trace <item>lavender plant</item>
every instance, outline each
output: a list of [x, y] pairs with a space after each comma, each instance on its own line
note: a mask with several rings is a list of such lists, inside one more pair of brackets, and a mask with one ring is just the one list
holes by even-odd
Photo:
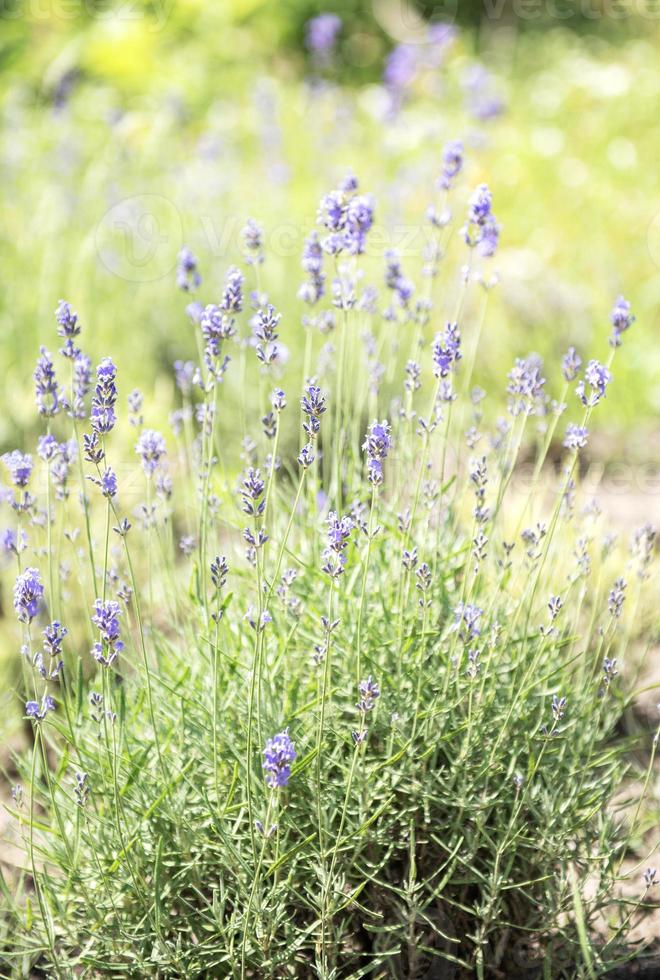
[[[440, 158], [437, 200], [428, 205], [428, 243], [416, 281], [394, 253], [386, 255], [382, 295], [364, 277], [375, 205], [351, 174], [323, 198], [303, 255], [303, 323], [280, 282], [270, 278], [263, 230], [250, 218], [242, 236], [244, 269], [230, 267], [221, 296], [214, 296], [190, 250], [181, 251], [173, 287], [209, 300], [188, 306], [191, 357], [174, 365], [178, 395], [167, 437], [138, 391], [121, 411], [121, 371], [107, 355], [92, 373], [81, 322], [65, 301], [56, 310], [62, 362], [41, 348], [35, 376], [37, 406], [45, 429], [35, 458], [17, 449], [2, 457], [13, 487], [6, 493], [4, 546], [13, 561], [13, 599], [29, 750], [15, 759], [19, 774], [10, 811], [19, 829], [26, 860], [7, 908], [5, 968], [14, 976], [319, 977], [517, 976], [545, 962], [546, 976], [597, 976], [624, 956], [626, 936], [657, 880], [653, 867], [635, 874], [640, 899], [631, 906], [617, 895], [623, 859], [636, 844], [639, 814], [618, 814], [612, 802], [628, 764], [617, 730], [629, 697], [625, 668], [652, 562], [655, 531], [647, 524], [636, 533], [629, 553], [606, 542], [595, 507], [579, 507], [579, 463], [602, 398], [616, 396], [614, 360], [635, 317], [620, 297], [594, 351], [571, 351], [547, 373], [536, 354], [520, 357], [490, 397], [473, 384], [491, 339], [482, 333], [500, 230], [485, 183], [465, 196], [463, 145], [452, 140]], [[240, 422], [223, 407], [223, 381], [234, 371], [246, 392], [241, 458], [227, 458], [227, 436]], [[455, 226], [463, 267], [456, 288], [443, 280], [445, 250]], [[523, 499], [512, 493], [522, 446], [534, 454], [534, 481]], [[288, 373], [279, 334], [295, 345], [305, 326], [304, 376]], [[550, 501], [542, 489], [550, 447], [564, 445], [558, 485]], [[331, 50], [337, 25], [318, 22], [308, 37], [314, 52]], [[401, 390], [392, 400], [381, 386], [385, 370]], [[556, 440], [560, 416], [571, 419]]]

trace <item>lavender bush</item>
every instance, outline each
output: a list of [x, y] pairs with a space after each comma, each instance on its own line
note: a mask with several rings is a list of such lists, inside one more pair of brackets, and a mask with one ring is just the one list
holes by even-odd
[[[628, 764], [617, 729], [629, 699], [623, 667], [639, 627], [656, 532], [643, 524], [627, 551], [604, 532], [597, 508], [580, 498], [580, 463], [603, 398], [616, 398], [616, 363], [634, 337], [629, 303], [618, 298], [597, 350], [575, 351], [546, 369], [534, 352], [520, 357], [488, 396], [478, 385], [481, 351], [498, 341], [483, 332], [500, 230], [488, 186], [471, 186], [461, 143], [453, 141], [440, 159], [436, 198], [428, 207], [429, 243], [419, 263], [388, 252], [378, 284], [365, 279], [363, 265], [377, 204], [350, 174], [323, 198], [304, 251], [299, 296], [308, 308], [301, 325], [292, 318], [291, 285], [270, 279], [262, 229], [253, 218], [245, 225], [242, 254], [220, 290], [203, 279], [203, 261], [184, 248], [164, 304], [180, 289], [196, 358], [174, 364], [177, 394], [167, 431], [139, 391], [121, 392], [121, 372], [108, 355], [92, 370], [80, 318], [64, 300], [57, 309], [60, 360], [42, 347], [33, 379], [44, 430], [35, 452], [7, 452], [4, 548], [9, 555], [30, 749], [18, 757], [11, 813], [20, 830], [26, 862], [5, 914], [5, 969], [14, 976], [427, 977], [527, 975], [596, 976], [627, 955], [624, 942], [657, 879], [653, 867], [632, 872], [639, 896], [632, 904], [617, 891], [624, 857], [635, 844], [641, 801], [623, 815], [612, 804]], [[223, 403], [223, 380], [230, 371], [242, 379], [243, 412], [230, 414]], [[303, 377], [290, 376], [280, 335], [305, 349]], [[520, 493], [517, 465], [523, 450], [533, 453], [533, 477]], [[444, 255], [462, 249], [460, 282], [446, 281]], [[329, 26], [309, 43], [323, 51], [335, 37]], [[546, 465], [551, 447], [564, 446], [558, 470]], [[239, 460], [226, 452], [237, 431], [243, 439]]]

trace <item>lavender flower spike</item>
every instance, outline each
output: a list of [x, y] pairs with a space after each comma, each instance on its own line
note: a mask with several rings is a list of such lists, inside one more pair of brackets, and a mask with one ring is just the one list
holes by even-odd
[[288, 728], [269, 739], [263, 751], [264, 760], [263, 765], [267, 785], [274, 790], [287, 786], [291, 773], [291, 765], [296, 759], [296, 753]]
[[630, 328], [636, 317], [630, 313], [631, 305], [623, 296], [619, 296], [611, 312], [610, 317], [613, 329], [609, 342], [612, 347], [618, 347], [622, 344], [621, 334]]
[[150, 476], [154, 473], [158, 466], [162, 457], [166, 454], [166, 448], [164, 439], [162, 435], [156, 431], [152, 430], [144, 430], [141, 434], [135, 446], [135, 451], [141, 458], [142, 465], [145, 473]]
[[37, 614], [40, 602], [44, 594], [44, 587], [41, 581], [40, 574], [37, 569], [30, 567], [18, 575], [14, 588], [14, 606], [18, 619], [25, 623], [29, 623]]
[[45, 693], [40, 704], [36, 701], [28, 701], [25, 706], [26, 716], [35, 721], [42, 721], [50, 711], [55, 710], [55, 702], [51, 695]]
[[594, 407], [605, 396], [607, 385], [612, 381], [612, 376], [609, 370], [597, 360], [591, 359], [585, 371], [584, 379], [579, 380], [576, 390], [579, 400], [587, 407]]
[[387, 456], [392, 444], [390, 423], [386, 420], [380, 421], [374, 420], [367, 431], [362, 448], [367, 454], [368, 479], [375, 487], [382, 483], [383, 477], [382, 462]]

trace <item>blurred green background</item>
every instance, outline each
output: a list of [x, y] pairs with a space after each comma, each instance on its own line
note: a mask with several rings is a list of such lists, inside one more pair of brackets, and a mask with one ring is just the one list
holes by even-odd
[[[494, 267], [501, 281], [490, 308], [482, 349], [483, 386], [498, 391], [513, 357], [534, 350], [556, 360], [570, 342], [587, 355], [604, 356], [610, 305], [620, 291], [631, 300], [638, 319], [623, 356], [616, 360], [616, 385], [600, 419], [608, 440], [633, 459], [660, 458], [660, 350], [656, 341], [660, 292], [660, 202], [657, 160], [660, 152], [660, 9], [650, 3], [542, 0], [427, 3], [290, 0], [178, 0], [101, 2], [62, 0], [2, 0], [0, 47], [2, 218], [0, 229], [0, 342], [5, 383], [0, 398], [0, 450], [31, 441], [38, 428], [28, 379], [39, 343], [55, 346], [53, 312], [59, 297], [69, 298], [84, 322], [86, 348], [96, 357], [109, 352], [118, 360], [126, 392], [137, 383], [150, 394], [153, 417], [169, 408], [171, 361], [195, 352], [194, 338], [173, 282], [176, 253], [185, 241], [199, 257], [205, 281], [203, 301], [216, 300], [227, 265], [240, 259], [239, 232], [248, 214], [264, 223], [268, 245], [263, 281], [274, 304], [283, 310], [282, 339], [298, 358], [303, 308], [296, 298], [303, 236], [314, 224], [316, 202], [348, 168], [376, 198], [384, 244], [400, 245], [407, 274], [418, 276], [426, 212], [445, 139], [463, 137], [470, 157], [464, 190], [487, 179], [504, 234]], [[333, 59], [321, 65], [305, 48], [305, 23], [324, 8], [343, 18]], [[405, 85], [400, 112], [391, 114], [382, 78], [390, 52], [400, 44], [422, 64]], [[425, 18], [455, 27], [454, 41], [433, 50]], [[384, 246], [366, 260], [370, 275], [381, 284]], [[490, 102], [503, 108], [488, 119]]]

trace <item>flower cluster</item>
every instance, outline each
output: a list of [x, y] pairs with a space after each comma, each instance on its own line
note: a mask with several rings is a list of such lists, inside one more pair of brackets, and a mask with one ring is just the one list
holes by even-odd
[[347, 559], [346, 550], [352, 532], [355, 526], [353, 519], [349, 516], [340, 517], [333, 510], [327, 517], [327, 545], [322, 554], [322, 570], [332, 578], [336, 579], [343, 574]]
[[94, 435], [105, 435], [112, 430], [116, 422], [114, 407], [117, 399], [116, 376], [117, 372], [114, 362], [107, 356], [101, 361], [96, 370], [97, 380], [93, 395], [90, 421]]
[[13, 603], [18, 619], [25, 623], [30, 623], [37, 614], [44, 594], [44, 590], [39, 571], [33, 567], [29, 567], [19, 574], [15, 582]]
[[198, 263], [196, 258], [188, 247], [184, 246], [180, 251], [177, 258], [176, 281], [179, 288], [186, 292], [193, 292], [197, 290], [201, 284], [201, 276], [198, 270]]
[[509, 373], [507, 389], [509, 410], [514, 417], [523, 413], [532, 414], [540, 410], [540, 404], [546, 379], [542, 375], [542, 363], [539, 355], [531, 354], [525, 359], [520, 358], [516, 359], [514, 366]]
[[584, 406], [591, 408], [595, 406], [605, 397], [606, 389], [612, 378], [611, 371], [596, 359], [591, 359], [585, 369], [584, 378], [579, 380], [576, 390], [578, 397]]
[[374, 215], [374, 206], [371, 197], [357, 193], [358, 181], [354, 176], [348, 175], [341, 183], [338, 188], [323, 197], [319, 206], [317, 220], [329, 233], [320, 242], [325, 251], [335, 256], [343, 252], [353, 255], [362, 254], [365, 249], [367, 234], [373, 225]]
[[380, 486], [383, 481], [383, 462], [386, 458], [392, 446], [391, 429], [390, 423], [386, 420], [374, 420], [368, 428], [362, 448], [366, 452], [368, 480], [374, 486]]
[[268, 740], [263, 751], [264, 760], [263, 765], [267, 785], [273, 790], [285, 787], [291, 775], [291, 767], [297, 756], [288, 728], [278, 733]]
[[70, 359], [75, 359], [80, 353], [74, 342], [75, 338], [79, 336], [81, 332], [81, 326], [78, 319], [78, 314], [73, 311], [69, 303], [63, 300], [60, 300], [57, 308], [55, 314], [58, 325], [58, 335], [66, 340], [63, 348], [59, 351], [62, 355]]
[[42, 345], [35, 369], [34, 374], [36, 401], [39, 413], [46, 418], [53, 418], [64, 406], [64, 398], [57, 381], [52, 357], [46, 348]]
[[277, 329], [281, 316], [270, 303], [267, 308], [258, 310], [253, 322], [254, 335], [257, 341], [255, 348], [258, 360], [265, 365], [270, 365], [278, 358], [278, 348], [276, 342], [278, 338]]
[[611, 313], [610, 318], [613, 329], [610, 337], [609, 342], [612, 347], [617, 347], [622, 344], [621, 334], [628, 330], [636, 318], [631, 312], [631, 305], [623, 296], [619, 296], [616, 301]]
[[449, 190], [462, 169], [464, 160], [464, 146], [462, 140], [451, 140], [445, 144], [442, 153], [442, 167], [439, 182], [440, 187], [445, 190]]
[[444, 331], [436, 335], [432, 347], [432, 357], [434, 376], [439, 379], [446, 379], [455, 368], [462, 356], [461, 351], [461, 338], [458, 324], [454, 322], [447, 322]]
[[263, 228], [252, 218], [248, 218], [241, 232], [242, 243], [245, 251], [245, 256], [246, 262], [250, 265], [261, 265], [264, 261], [264, 256], [263, 247], [264, 243], [263, 236]]
[[337, 15], [330, 13], [322, 13], [307, 21], [305, 34], [306, 44], [310, 52], [317, 57], [325, 61], [333, 50], [342, 26], [342, 21]]
[[92, 646], [92, 654], [99, 663], [106, 667], [111, 666], [123, 649], [124, 645], [120, 638], [119, 618], [121, 613], [121, 608], [118, 602], [111, 600], [96, 599], [94, 605], [94, 611], [92, 615], [92, 621], [99, 631], [101, 639]]
[[166, 447], [164, 438], [159, 432], [149, 429], [145, 429], [140, 435], [135, 447], [135, 451], [140, 458], [143, 469], [147, 477], [151, 477], [160, 465], [163, 458], [166, 454]]
[[486, 184], [481, 184], [475, 190], [468, 201], [468, 218], [463, 233], [466, 242], [471, 248], [475, 248], [478, 254], [483, 257], [492, 257], [495, 253], [499, 241], [500, 227], [492, 211], [492, 194]]

